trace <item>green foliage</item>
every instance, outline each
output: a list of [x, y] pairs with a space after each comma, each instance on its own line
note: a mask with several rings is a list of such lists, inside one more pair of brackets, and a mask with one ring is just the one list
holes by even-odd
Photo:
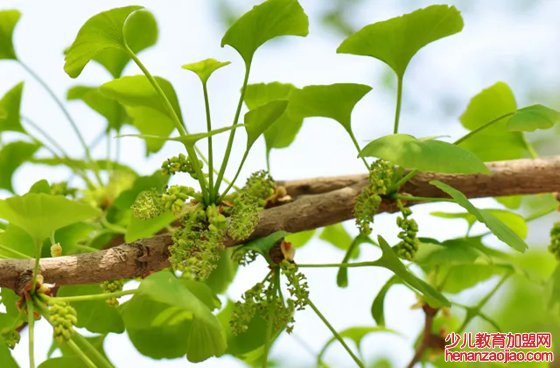
[[533, 131], [539, 129], [548, 129], [553, 127], [555, 123], [560, 122], [560, 112], [539, 104], [522, 108], [517, 110], [507, 122], [507, 128], [511, 131]]
[[230, 61], [222, 62], [215, 59], [209, 58], [210, 59], [205, 59], [196, 63], [186, 64], [181, 67], [184, 69], [189, 70], [196, 74], [200, 79], [203, 84], [205, 84], [213, 73], [220, 68], [221, 68], [230, 64]]
[[458, 11], [455, 7], [444, 5], [434, 5], [402, 16], [379, 22], [366, 26], [357, 32], [351, 35], [338, 47], [337, 52], [369, 56], [379, 59], [391, 67], [400, 78], [402, 78], [411, 59], [422, 48], [432, 42], [459, 32], [463, 29], [463, 21]]
[[100, 62], [115, 78], [119, 77], [122, 71], [130, 59], [130, 51], [137, 52], [154, 44], [157, 39], [157, 27], [153, 16], [139, 6], [128, 6], [130, 7], [117, 8], [103, 12], [92, 17], [82, 26], [75, 40], [66, 53], [64, 71], [73, 78], [79, 76], [86, 65], [92, 60]]
[[0, 109], [4, 111], [4, 116], [0, 116], [0, 132], [7, 131], [12, 131], [25, 133], [25, 131], [21, 124], [20, 110], [23, 88], [24, 84], [21, 82], [5, 93], [5, 94], [0, 101]]
[[513, 93], [508, 85], [502, 82], [498, 82], [485, 89], [471, 99], [466, 109], [460, 117], [462, 125], [468, 130], [473, 131], [480, 129], [475, 135], [459, 143], [458, 145], [474, 153], [483, 161], [492, 161], [514, 159], [526, 156], [527, 146], [521, 132], [509, 132], [507, 128], [509, 118], [515, 113], [517, 106]]
[[[276, 122], [267, 128], [264, 132], [264, 136], [267, 152], [267, 158], [272, 148], [284, 148], [289, 146], [294, 140], [302, 125], [303, 117], [295, 117], [291, 115], [287, 108], [276, 120]], [[276, 82], [266, 83], [252, 84], [248, 85], [244, 96], [244, 100], [248, 108], [252, 110], [265, 105], [271, 102], [281, 100], [289, 101], [291, 93], [296, 89], [293, 85]]]
[[376, 157], [380, 159], [386, 160], [405, 168], [433, 172], [456, 173], [489, 173], [489, 171], [481, 160], [474, 154], [458, 146], [445, 142], [433, 139], [418, 139], [410, 135], [402, 134], [392, 134], [374, 140], [364, 147], [360, 153], [362, 157]]
[[40, 242], [47, 238], [56, 230], [73, 223], [92, 218], [98, 215], [99, 211], [87, 205], [72, 201], [60, 196], [49, 195], [42, 193], [29, 193], [23, 196], [16, 196], [0, 201], [0, 217], [23, 229], [34, 239], [35, 243]]
[[523, 252], [528, 248], [527, 244], [514, 232], [490, 212], [482, 212], [472, 205], [465, 196], [465, 195], [446, 184], [436, 180], [429, 182], [451, 196], [455, 202], [464, 208], [470, 213], [477, 218], [477, 220], [485, 224], [492, 232], [495, 235], [502, 241], [518, 251]]
[[427, 283], [409, 272], [389, 245], [380, 235], [378, 238], [379, 245], [383, 253], [381, 257], [373, 263], [378, 266], [386, 268], [390, 270], [401, 279], [400, 281], [415, 290], [421, 293], [426, 302], [433, 307], [449, 306], [450, 302], [439, 292]]
[[119, 131], [123, 125], [127, 122], [128, 117], [124, 108], [121, 104], [103, 94], [98, 87], [78, 85], [69, 89], [66, 96], [68, 100], [81, 100], [92, 109], [104, 117], [107, 121], [108, 125], [108, 129]]
[[308, 18], [299, 4], [296, 0], [269, 0], [255, 7], [241, 17], [228, 29], [221, 42], [222, 46], [229, 45], [235, 49], [241, 55], [247, 66], [251, 64], [254, 55], [257, 49], [268, 41], [274, 38], [287, 35], [304, 36], [308, 35]]
[[[130, 118], [133, 125], [144, 135], [155, 135], [161, 137], [169, 137], [175, 126], [174, 117], [170, 112], [161, 97], [153, 87], [150, 81], [144, 76], [138, 75], [136, 76], [128, 76], [113, 80], [104, 84], [100, 87], [101, 92], [106, 96], [122, 104]], [[175, 113], [180, 117], [181, 113], [177, 96], [173, 87], [169, 81], [159, 77], [154, 78], [169, 100]], [[148, 152], [158, 152], [166, 141], [153, 139], [146, 139], [147, 148]]]
[[14, 47], [12, 39], [13, 33], [21, 15], [20, 11], [14, 10], [2, 10], [0, 13], [0, 59], [8, 59], [17, 60], [17, 58]]
[[287, 106], [287, 101], [273, 101], [252, 110], [245, 115], [245, 128], [247, 132], [247, 150], [249, 150], [257, 139], [270, 127], [277, 121], [284, 112]]
[[12, 178], [16, 170], [24, 163], [30, 160], [35, 153], [40, 148], [39, 144], [20, 141], [16, 141], [4, 145], [0, 150], [0, 170], [2, 170], [2, 174], [0, 177], [0, 188], [13, 192]]
[[329, 85], [317, 85], [307, 86], [302, 89], [293, 91], [290, 96], [290, 108], [289, 113], [293, 116], [300, 118], [317, 116], [330, 118], [339, 122], [348, 133], [353, 135], [351, 125], [351, 113], [355, 106], [372, 88], [361, 84], [340, 83]]
[[202, 361], [214, 355], [219, 355], [223, 353], [226, 347], [225, 335], [217, 319], [211, 312], [214, 308], [219, 307], [219, 303], [208, 287], [199, 283], [177, 279], [171, 272], [164, 271], [154, 274], [143, 280], [140, 286], [141, 293], [122, 305], [121, 310], [127, 331], [132, 341], [141, 352], [155, 358], [169, 357], [177, 357], [186, 354], [188, 360], [192, 362]]

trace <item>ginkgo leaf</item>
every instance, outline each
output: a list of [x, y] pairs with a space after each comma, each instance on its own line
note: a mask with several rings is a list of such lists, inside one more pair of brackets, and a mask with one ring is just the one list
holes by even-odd
[[0, 13], [0, 59], [8, 59], [17, 60], [17, 55], [16, 55], [13, 43], [13, 32], [20, 18], [21, 14], [18, 10], [2, 10]]
[[560, 112], [542, 105], [537, 104], [518, 109], [507, 122], [507, 128], [511, 131], [534, 131], [538, 129], [547, 129], [552, 128], [555, 124], [560, 122]]
[[506, 126], [508, 119], [517, 109], [516, 102], [513, 93], [508, 85], [502, 82], [498, 82], [479, 93], [472, 98], [460, 119], [464, 127], [473, 131], [493, 121], [492, 125], [486, 127], [457, 145], [474, 153], [484, 161], [496, 161], [523, 158], [527, 153], [527, 147], [521, 132], [509, 132]]
[[394, 163], [405, 168], [432, 172], [455, 173], [488, 173], [489, 169], [484, 164], [475, 154], [456, 145], [441, 141], [429, 139], [423, 140], [418, 139], [410, 135], [402, 134], [392, 134], [377, 139], [371, 142], [362, 149], [361, 156], [366, 157], [377, 157]]
[[24, 85], [22, 81], [16, 85], [7, 92], [5, 94], [0, 101], [0, 108], [4, 113], [4, 117], [0, 111], [0, 132], [5, 131], [13, 131], [23, 133], [25, 133], [25, 129], [21, 126], [21, 120], [20, 111], [23, 88]]
[[81, 28], [73, 43], [66, 52], [64, 69], [67, 74], [73, 78], [77, 77], [91, 60], [96, 60], [106, 67], [114, 77], [118, 77], [130, 59], [130, 51], [136, 52], [154, 44], [157, 39], [157, 26], [151, 14], [146, 11], [138, 11], [144, 8], [140, 6], [129, 6], [127, 7], [117, 8], [102, 12], [88, 19]]
[[250, 111], [244, 116], [244, 121], [247, 134], [247, 150], [251, 148], [254, 143], [265, 131], [276, 123], [286, 109], [288, 102], [280, 100], [278, 101], [273, 101]]
[[351, 133], [351, 114], [357, 102], [363, 98], [372, 88], [363, 84], [341, 83], [328, 85], [311, 85], [298, 90], [294, 90], [290, 96], [289, 112], [292, 116], [303, 117], [311, 117], [315, 116], [331, 118], [339, 122], [347, 132]]
[[419, 50], [428, 44], [442, 38], [452, 35], [461, 31], [463, 27], [463, 21], [459, 12], [455, 7], [446, 5], [433, 5], [398, 17], [368, 25], [345, 39], [338, 48], [336, 52], [350, 54], [370, 56], [382, 61], [391, 67], [400, 78], [402, 78], [410, 61]]
[[[177, 340], [176, 347], [172, 353], [176, 355], [178, 353], [186, 354], [188, 360], [192, 362], [200, 362], [212, 356], [222, 355], [226, 348], [226, 337], [219, 321], [212, 313], [212, 309], [219, 307], [219, 301], [214, 295], [209, 287], [199, 282], [183, 280], [179, 279], [169, 271], [162, 271], [153, 274], [143, 280], [140, 286], [140, 295], [134, 297], [128, 305], [123, 306], [123, 317], [129, 336], [132, 330], [140, 330], [144, 335], [149, 336], [151, 328], [158, 329], [153, 320], [149, 320], [140, 314], [134, 313], [130, 309], [136, 299], [141, 300], [147, 297], [161, 307], [163, 314], [166, 310], [174, 312], [169, 317], [161, 320], [161, 327], [178, 326], [182, 329], [172, 329], [174, 335], [166, 335], [167, 339], [172, 341]], [[173, 314], [177, 315], [184, 314], [184, 317], [175, 320], [171, 318]], [[149, 304], [149, 300], [144, 302]]]
[[229, 61], [222, 62], [212, 58], [210, 58], [197, 62], [183, 65], [182, 68], [193, 72], [199, 77], [202, 83], [206, 83], [211, 75], [217, 70], [221, 68], [230, 64]]
[[[302, 125], [303, 118], [290, 116], [287, 108], [282, 115], [277, 119], [275, 123], [264, 132], [264, 137], [268, 156], [273, 148], [284, 148], [289, 146], [294, 140]], [[276, 82], [266, 83], [252, 84], [247, 86], [244, 98], [247, 107], [251, 110], [255, 109], [268, 103], [273, 101], [284, 100], [289, 100], [291, 93], [297, 88], [291, 84], [285, 84]]]
[[5, 145], [0, 150], [0, 188], [13, 192], [12, 177], [15, 171], [24, 163], [30, 160], [35, 153], [40, 148], [39, 144], [20, 141], [14, 141], [16, 142], [11, 142]]
[[101, 93], [98, 87], [77, 85], [68, 90], [67, 95], [67, 100], [81, 100], [92, 109], [105, 117], [108, 123], [108, 128], [119, 131], [128, 117], [124, 108], [121, 104]]
[[[115, 100], [125, 106], [126, 112], [130, 117], [134, 126], [144, 135], [155, 135], [164, 137], [168, 137], [175, 128], [175, 118], [145, 75], [138, 75], [136, 76], [126, 76], [106, 83], [100, 86], [100, 91], [106, 96]], [[156, 81], [166, 95], [179, 119], [181, 119], [181, 111], [179, 105], [177, 96], [171, 83], [165, 79], [159, 77], [155, 77]], [[157, 152], [163, 145], [165, 141], [147, 140], [148, 152]]]
[[[136, 54], [143, 50], [152, 46], [157, 42], [158, 36], [158, 26], [153, 14], [145, 9], [141, 9], [131, 13], [127, 19], [123, 27], [124, 39], [130, 50]], [[105, 67], [114, 78], [120, 77], [124, 69], [131, 60], [131, 56], [120, 49], [114, 48], [108, 48], [98, 53], [93, 60]]]
[[288, 35], [299, 36], [306, 36], [308, 33], [308, 19], [298, 1], [294, 0], [268, 0], [254, 7], [238, 19], [227, 31], [223, 37], [221, 44], [222, 46], [229, 45], [236, 49], [245, 61], [246, 65], [250, 65], [256, 50], [262, 45], [268, 41], [276, 37]]
[[51, 235], [53, 231], [68, 225], [95, 217], [99, 215], [99, 211], [91, 206], [68, 199], [62, 196], [52, 195], [41, 193], [28, 193], [22, 196], [14, 196], [0, 201], [0, 218], [7, 220], [11, 224], [16, 225], [28, 233], [34, 240], [36, 244], [42, 241]]

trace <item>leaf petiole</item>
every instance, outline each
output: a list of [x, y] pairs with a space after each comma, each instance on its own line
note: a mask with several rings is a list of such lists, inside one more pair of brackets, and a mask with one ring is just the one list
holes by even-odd
[[127, 295], [132, 295], [138, 293], [139, 291], [137, 288], [132, 290], [126, 290], [110, 293], [103, 293], [97, 294], [83, 295], [63, 297], [48, 297], [48, 300], [55, 300], [61, 302], [79, 302], [90, 301], [103, 300], [112, 298], [116, 298]]

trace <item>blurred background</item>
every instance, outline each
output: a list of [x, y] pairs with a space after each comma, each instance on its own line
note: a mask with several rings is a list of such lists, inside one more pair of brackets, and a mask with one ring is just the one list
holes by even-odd
[[[466, 24], [462, 32], [429, 45], [414, 58], [405, 77], [401, 131], [419, 136], [445, 136], [451, 141], [466, 133], [457, 120], [473, 95], [498, 81], [507, 82], [514, 91], [519, 107], [539, 103], [560, 109], [560, 50], [559, 1], [501, 0], [446, 1], [460, 10]], [[306, 85], [351, 82], [371, 85], [374, 89], [357, 105], [352, 117], [354, 131], [361, 145], [391, 132], [397, 82], [387, 66], [371, 58], [336, 54], [336, 48], [347, 35], [367, 24], [397, 16], [434, 3], [428, 1], [322, 0], [299, 0], [311, 20], [308, 38], [286, 37], [272, 42], [259, 50], [254, 61], [250, 83], [280, 81], [302, 87]], [[160, 30], [158, 45], [142, 52], [140, 57], [153, 74], [165, 77], [175, 85], [189, 130], [197, 132], [205, 129], [202, 91], [194, 75], [181, 69], [181, 65], [210, 57], [232, 61], [232, 65], [217, 72], [208, 83], [215, 125], [226, 125], [231, 123], [243, 75], [243, 62], [233, 49], [220, 47], [220, 39], [231, 22], [259, 2], [247, 0], [169, 0], [162, 1], [135, 1], [154, 13]], [[89, 17], [104, 10], [132, 4], [122, 0], [75, 1], [1, 0], [0, 9], [19, 9], [23, 14], [14, 35], [17, 55], [33, 69], [65, 100], [67, 89], [76, 84], [99, 85], [112, 78], [100, 65], [91, 62], [76, 81], [63, 72], [63, 50], [70, 45], [80, 27]], [[319, 118], [306, 119], [295, 142], [287, 149], [271, 151], [271, 172], [277, 180], [358, 173], [364, 171], [353, 146], [336, 122]], [[350, 271], [349, 287], [340, 290], [335, 283], [336, 269], [306, 269], [312, 299], [338, 330], [353, 326], [374, 326], [370, 310], [372, 300], [391, 274], [385, 270], [357, 269]], [[365, 361], [372, 367], [404, 367], [413, 354], [413, 344], [423, 326], [423, 312], [410, 308], [417, 302], [414, 294], [400, 285], [389, 291], [386, 301], [387, 326], [401, 334], [370, 334], [362, 343]], [[0, 95], [25, 79], [22, 113], [50, 132], [72, 156], [81, 157], [83, 153], [61, 112], [41, 87], [14, 62], [0, 61]], [[541, 292], [519, 282], [512, 281], [490, 301], [487, 307], [507, 328], [528, 331], [546, 330], [547, 317]], [[296, 314], [296, 325], [293, 335], [282, 335], [272, 349], [271, 357], [282, 367], [315, 367], [315, 355], [332, 335], [312, 312], [307, 310]], [[183, 359], [154, 361], [137, 353], [125, 335], [111, 335], [106, 339], [105, 350], [117, 367], [181, 367], [192, 365]], [[442, 220], [428, 215], [433, 211], [458, 210], [450, 204], [416, 206], [413, 217], [419, 222], [420, 235], [441, 240], [464, 235], [467, 226], [459, 220]], [[151, 174], [164, 159], [178, 153], [182, 146], [169, 143], [157, 154], [146, 157], [143, 141], [122, 137], [120, 159], [142, 174]], [[533, 247], [526, 265], [543, 276], [553, 271], [552, 257], [543, 257], [551, 223], [559, 218], [554, 213], [531, 224], [527, 242]], [[16, 173], [14, 184], [16, 193], [24, 193], [38, 179], [67, 180], [69, 173], [66, 169], [27, 164]], [[80, 102], [68, 102], [68, 107], [89, 143], [104, 133], [104, 119]], [[316, 237], [298, 252], [295, 260], [302, 263], [340, 262], [344, 252]], [[235, 299], [267, 273], [264, 263], [255, 263], [239, 272], [227, 295]], [[528, 136], [542, 155], [558, 154], [558, 143], [549, 135], [536, 133]], [[391, 214], [377, 217], [374, 230], [394, 242], [398, 231]], [[352, 367], [353, 363], [340, 346], [333, 344], [324, 359], [334, 367]], [[265, 166], [265, 144], [259, 142], [244, 168], [244, 176]], [[491, 278], [482, 285], [454, 296], [454, 300], [471, 301], [496, 284], [499, 278]], [[38, 329], [38, 359], [45, 357], [50, 344], [51, 328], [40, 322]], [[228, 356], [201, 362], [200, 367], [244, 367], [242, 363]], [[22, 342], [14, 351], [19, 362], [27, 362], [27, 345]], [[364, 247], [358, 260], [370, 260], [377, 255], [377, 249]], [[95, 157], [105, 158], [107, 142], [100, 142], [93, 151]], [[476, 200], [477, 205], [495, 208], [499, 206], [494, 200]], [[484, 331], [492, 329], [487, 324], [474, 322], [469, 329]], [[128, 65], [124, 75], [140, 74], [135, 65]], [[350, 234], [358, 234], [352, 221], [344, 225]], [[487, 236], [486, 243], [502, 249], [500, 242]], [[215, 146], [225, 147], [225, 136], [216, 138]], [[237, 134], [237, 147], [244, 147], [242, 134]], [[233, 160], [240, 160], [241, 148], [234, 152]], [[126, 126], [122, 133], [136, 133], [132, 127]], [[473, 233], [487, 231], [475, 226]], [[539, 312], [540, 320], [529, 318]], [[0, 198], [9, 195], [0, 191]]]

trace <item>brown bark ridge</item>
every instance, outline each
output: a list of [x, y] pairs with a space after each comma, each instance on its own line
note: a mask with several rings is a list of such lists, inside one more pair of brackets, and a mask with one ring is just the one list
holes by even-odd
[[[288, 194], [294, 198], [291, 202], [264, 210], [255, 230], [248, 240], [265, 236], [279, 230], [290, 232], [297, 232], [334, 224], [352, 218], [354, 201], [356, 197], [367, 182], [367, 174], [317, 178], [277, 182], [287, 189]], [[414, 196], [433, 197], [446, 197], [443, 192], [428, 183], [435, 179], [442, 181], [461, 191], [469, 198], [523, 194], [547, 193], [560, 191], [560, 156], [543, 158], [495, 162], [487, 164], [491, 171], [489, 175], [479, 174], [467, 175], [428, 173], [419, 173], [403, 187], [402, 191]], [[59, 285], [95, 283], [107, 280], [144, 276], [168, 266], [168, 247], [171, 243], [171, 238], [167, 233], [149, 238], [92, 253], [41, 259], [40, 270], [46, 282]], [[33, 269], [33, 260], [0, 260], [0, 286], [16, 290], [21, 281]], [[394, 205], [389, 201], [384, 201], [379, 212], [389, 212], [394, 210]], [[235, 242], [228, 240], [225, 245], [234, 246]]]

